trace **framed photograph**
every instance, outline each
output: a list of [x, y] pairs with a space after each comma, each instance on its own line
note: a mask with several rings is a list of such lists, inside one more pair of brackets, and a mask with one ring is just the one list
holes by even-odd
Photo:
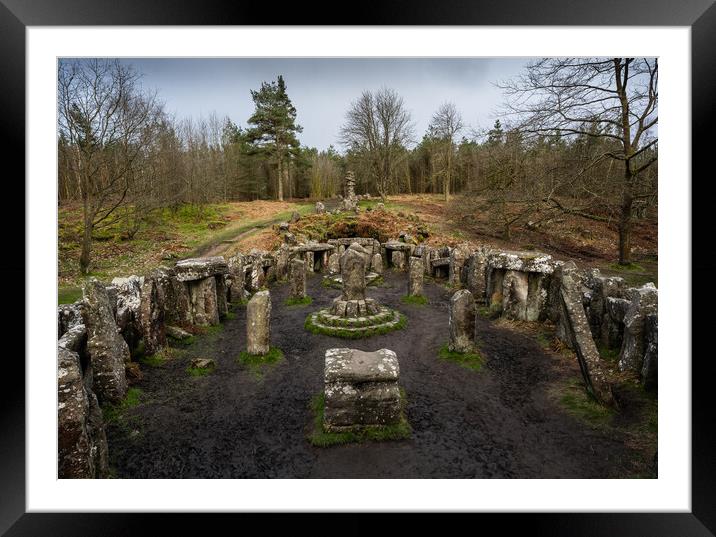
[[[25, 263], [8, 263], [7, 282], [24, 279], [26, 364], [10, 360], [2, 433], [0, 530], [10, 535], [123, 533], [140, 531], [149, 513], [185, 531], [201, 527], [209, 513], [470, 513], [501, 529], [521, 526], [552, 535], [712, 535], [716, 531], [713, 411], [708, 396], [712, 365], [691, 340], [709, 317], [692, 310], [691, 284], [709, 281], [705, 261], [692, 261], [692, 247], [709, 226], [691, 202], [705, 167], [713, 95], [716, 10], [708, 0], [671, 9], [668, 3], [620, 2], [618, 9], [558, 2], [539, 7], [518, 0], [497, 7], [393, 3], [358, 15], [352, 26], [321, 24], [284, 12], [268, 26], [254, 7], [170, 3], [2, 0], [0, 7], [5, 147], [25, 176]], [[389, 517], [379, 522], [399, 530], [401, 521]]]

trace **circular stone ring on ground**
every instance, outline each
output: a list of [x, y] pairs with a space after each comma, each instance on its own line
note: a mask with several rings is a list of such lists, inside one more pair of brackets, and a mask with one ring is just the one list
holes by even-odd
[[313, 333], [328, 335], [350, 339], [363, 338], [385, 333], [404, 328], [406, 324], [406, 317], [398, 311], [382, 306], [377, 314], [358, 317], [343, 317], [332, 314], [329, 309], [323, 309], [308, 315], [305, 324], [305, 328]]

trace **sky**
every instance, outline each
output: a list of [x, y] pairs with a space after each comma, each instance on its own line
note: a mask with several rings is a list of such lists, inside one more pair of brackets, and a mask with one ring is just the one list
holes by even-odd
[[498, 106], [502, 99], [501, 91], [492, 84], [519, 75], [528, 59], [510, 58], [200, 58], [124, 58], [121, 62], [134, 65], [142, 75], [142, 84], [147, 89], [156, 89], [168, 112], [178, 119], [206, 117], [214, 111], [220, 119], [227, 116], [235, 123], [244, 127], [254, 108], [249, 90], [260, 88], [261, 82], [274, 80], [283, 74], [289, 96], [297, 110], [297, 121], [304, 129], [298, 136], [302, 144], [323, 150], [332, 145], [339, 150], [338, 133], [351, 103], [365, 90], [377, 90], [384, 86], [394, 89], [402, 96], [415, 124], [416, 142], [423, 136], [433, 114], [442, 103], [450, 101], [455, 104], [467, 126], [463, 134], [470, 135], [470, 128], [488, 128], [492, 126]]

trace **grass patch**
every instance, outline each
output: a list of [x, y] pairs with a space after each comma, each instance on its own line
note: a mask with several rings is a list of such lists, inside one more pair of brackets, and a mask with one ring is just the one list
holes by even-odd
[[602, 359], [612, 362], [617, 362], [621, 350], [617, 348], [613, 349], [600, 345], [598, 345], [598, 351]]
[[164, 347], [154, 354], [152, 355], [146, 355], [142, 354], [137, 361], [144, 366], [153, 367], [157, 367], [162, 366], [165, 362], [178, 356], [181, 351], [170, 347]]
[[308, 314], [304, 326], [310, 333], [325, 335], [347, 339], [360, 339], [388, 333], [397, 330], [405, 328], [407, 324], [407, 317], [403, 314], [399, 314], [399, 321], [393, 325], [372, 327], [366, 327], [355, 330], [350, 330], [346, 328], [332, 326], [330, 327], [314, 324], [312, 318], [312, 314]]
[[312, 299], [310, 296], [306, 296], [302, 298], [288, 298], [285, 302], [285, 306], [303, 306], [312, 304]]
[[493, 316], [493, 312], [492, 312], [490, 307], [486, 305], [482, 304], [476, 306], [476, 314], [484, 318], [490, 318]]
[[428, 302], [427, 298], [421, 295], [407, 295], [402, 297], [401, 298], [401, 302], [406, 304], [417, 305], [426, 305]]
[[266, 369], [274, 366], [284, 358], [283, 352], [279, 348], [271, 346], [267, 355], [256, 355], [250, 354], [246, 351], [241, 352], [237, 360], [237, 362], [243, 365], [256, 376], [259, 377], [265, 373]]
[[580, 381], [574, 381], [566, 385], [559, 400], [561, 404], [570, 414], [595, 428], [609, 424], [614, 414], [613, 410], [600, 404], [589, 395]]
[[624, 265], [617, 263], [613, 263], [608, 266], [613, 270], [620, 271], [641, 272], [645, 272], [645, 268], [640, 265], [635, 263], [631, 263]]
[[190, 365], [186, 368], [186, 372], [193, 377], [201, 377], [206, 376], [212, 372], [213, 372], [216, 366], [212, 365], [208, 367], [194, 367]]
[[398, 424], [382, 426], [365, 426], [358, 430], [354, 431], [328, 432], [324, 429], [323, 424], [325, 405], [325, 397], [323, 393], [316, 395], [311, 402], [311, 407], [314, 417], [314, 428], [308, 438], [312, 445], [318, 447], [324, 447], [369, 441], [395, 441], [407, 439], [412, 435], [412, 429], [405, 416], [406, 395], [401, 387], [401, 418]]
[[224, 315], [224, 319], [229, 320], [233, 320], [237, 317], [236, 313], [232, 312], [233, 311], [229, 311]]
[[224, 326], [220, 323], [216, 325], [204, 326], [196, 327], [197, 333], [201, 335], [209, 336], [217, 334], [224, 330]]
[[453, 362], [467, 369], [475, 371], [479, 371], [482, 367], [484, 363], [484, 360], [480, 353], [476, 350], [472, 352], [461, 353], [449, 350], [448, 344], [444, 344], [440, 349], [438, 355], [441, 359]]
[[103, 416], [105, 423], [108, 423], [120, 421], [123, 417], [124, 413], [129, 409], [138, 406], [140, 403], [142, 392], [139, 388], [133, 387], [128, 389], [126, 396], [122, 401], [116, 404], [104, 404], [102, 410]]
[[65, 304], [71, 304], [83, 297], [83, 292], [81, 287], [65, 287], [61, 288], [58, 288], [58, 305]]

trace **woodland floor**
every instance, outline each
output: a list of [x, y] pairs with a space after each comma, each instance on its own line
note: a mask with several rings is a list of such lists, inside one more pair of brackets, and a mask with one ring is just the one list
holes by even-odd
[[[112, 476], [119, 478], [610, 478], [657, 477], [653, 463], [656, 446], [656, 399], [636, 387], [624, 383], [616, 393], [625, 404], [618, 414], [588, 400], [581, 386], [578, 365], [571, 351], [555, 350], [549, 327], [528, 323], [507, 323], [478, 316], [479, 349], [486, 362], [479, 372], [437, 357], [448, 336], [448, 303], [451, 291], [440, 283], [426, 282], [427, 305], [406, 305], [400, 301], [406, 290], [406, 273], [388, 271], [381, 286], [369, 287], [368, 295], [408, 316], [406, 329], [362, 340], [346, 340], [308, 333], [303, 327], [307, 313], [327, 306], [339, 291], [323, 287], [320, 274], [309, 277], [308, 290], [314, 302], [307, 306], [284, 306], [288, 290], [286, 283], [272, 286], [271, 344], [281, 349], [285, 358], [274, 364], [252, 369], [236, 361], [246, 342], [245, 306], [237, 305], [219, 328], [197, 338], [190, 346], [174, 349], [166, 359], [144, 362], [143, 379], [132, 386], [132, 401], [113, 413], [107, 428]], [[408, 440], [354, 444], [321, 448], [312, 446], [307, 438], [314, 423], [311, 400], [323, 390], [324, 351], [334, 346], [374, 350], [385, 347], [396, 351], [400, 365], [400, 384], [407, 394], [406, 414], [413, 433]], [[214, 358], [218, 367], [206, 376], [191, 376], [186, 369], [194, 357]]]

